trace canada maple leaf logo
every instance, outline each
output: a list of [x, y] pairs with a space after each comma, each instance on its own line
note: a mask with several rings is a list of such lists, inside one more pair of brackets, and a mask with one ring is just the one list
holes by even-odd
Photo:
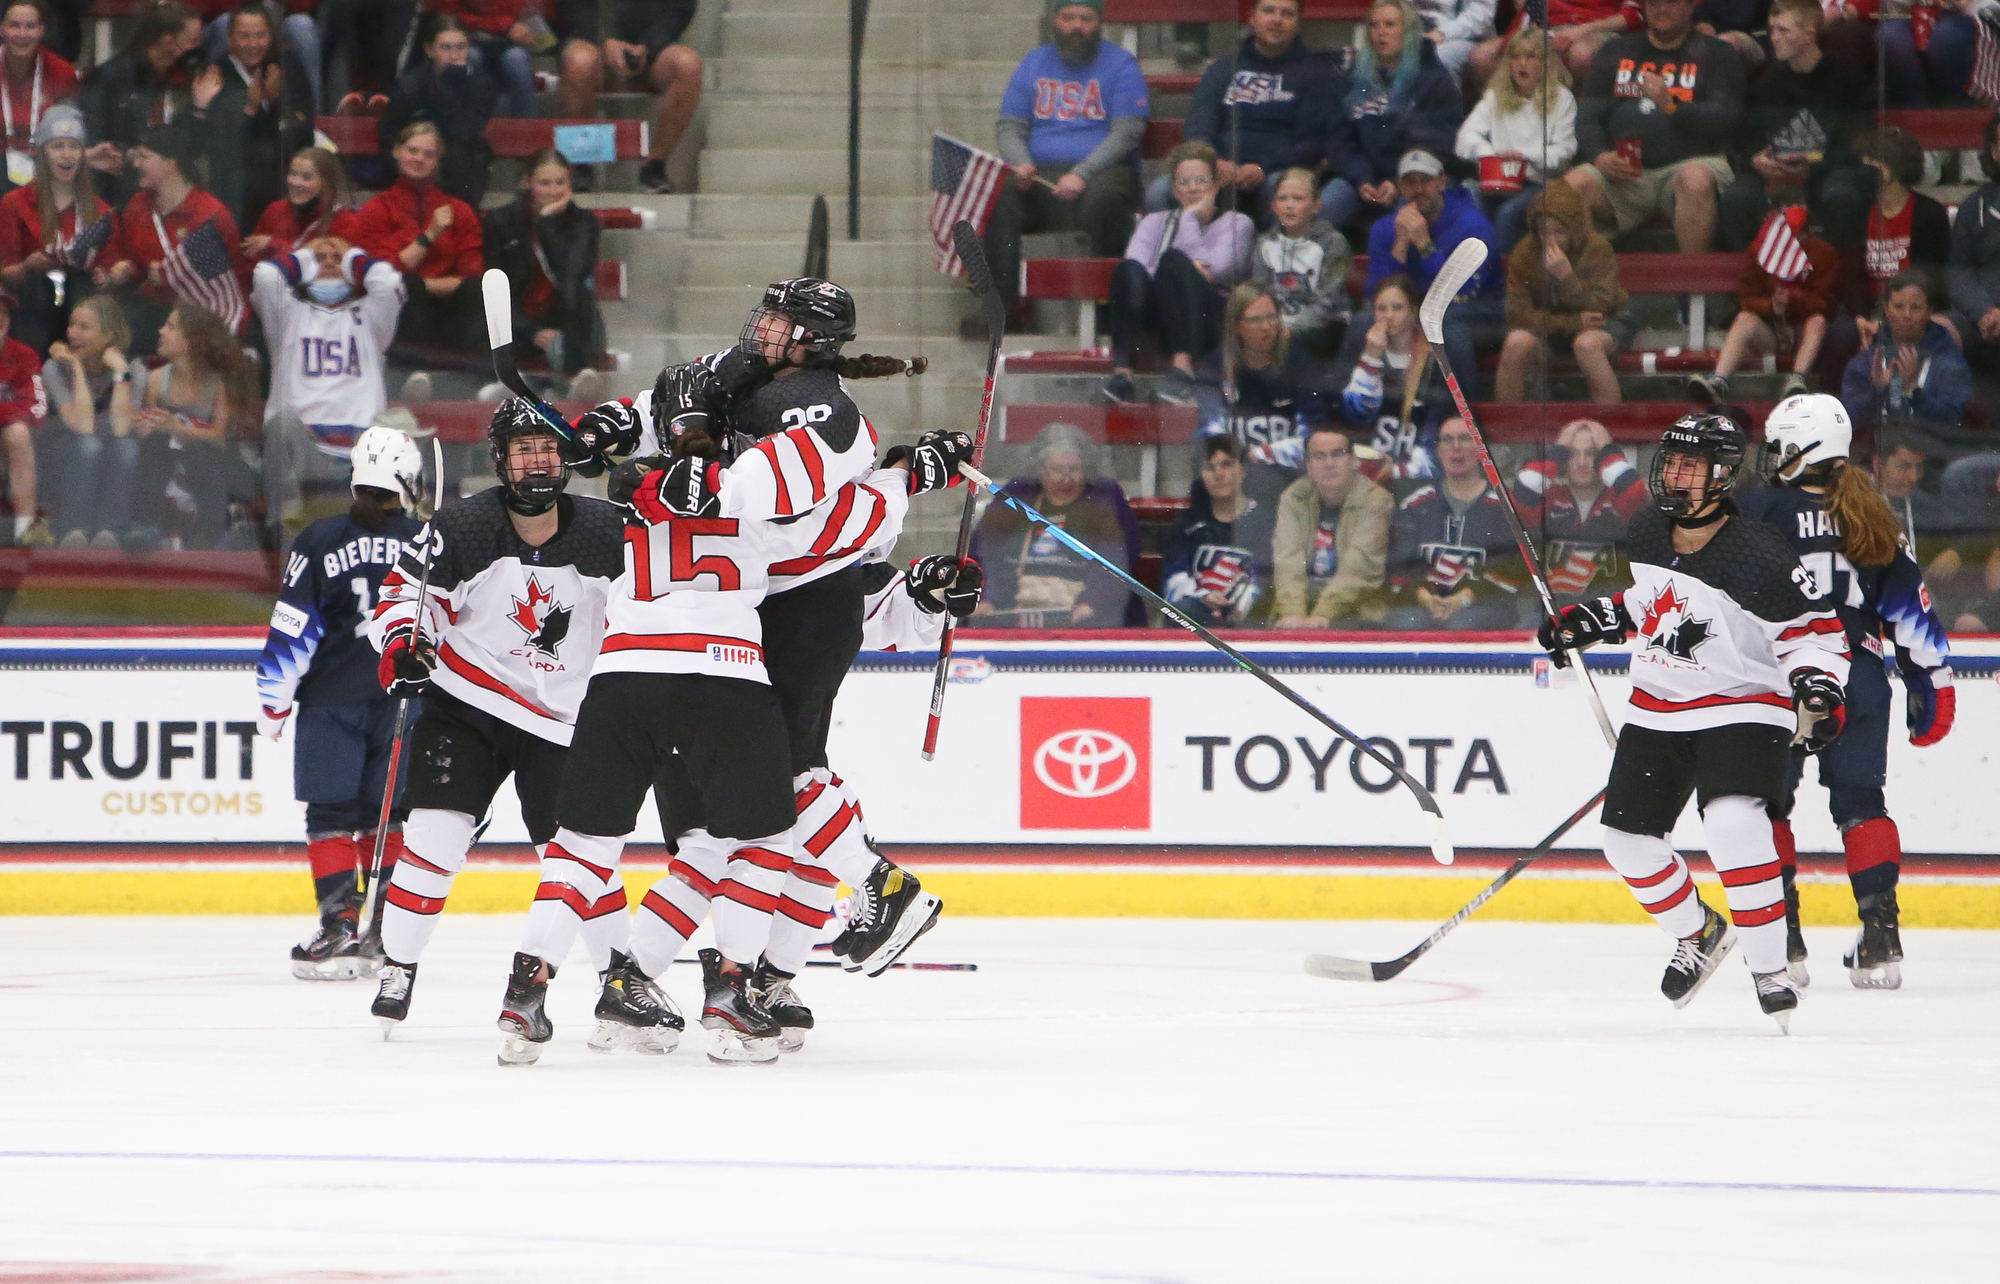
[[526, 599], [513, 599], [514, 610], [511, 617], [515, 623], [531, 636], [540, 631], [543, 621], [542, 609], [552, 603], [554, 594], [541, 586], [537, 578], [531, 576]]
[[514, 609], [510, 617], [527, 635], [527, 647], [551, 657], [556, 656], [558, 649], [567, 636], [572, 616], [571, 607], [555, 605], [552, 591], [542, 588], [537, 578], [531, 576], [526, 599], [514, 599]]
[[[1686, 615], [1688, 604], [1669, 583], [1662, 587], [1648, 606], [1641, 621], [1640, 633], [1647, 638], [1647, 648], [1688, 663], [1695, 663], [1694, 651], [1714, 635], [1709, 621], [1690, 618]], [[1674, 616], [1680, 617], [1677, 623], [1667, 626]]]
[[1650, 638], [1656, 631], [1661, 620], [1672, 614], [1686, 611], [1687, 602], [1677, 594], [1673, 585], [1669, 583], [1661, 588], [1647, 608], [1641, 621], [1640, 632]]

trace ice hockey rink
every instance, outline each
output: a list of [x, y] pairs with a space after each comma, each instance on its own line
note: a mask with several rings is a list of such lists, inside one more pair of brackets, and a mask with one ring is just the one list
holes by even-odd
[[[492, 1021], [519, 917], [449, 914], [425, 960], [410, 1023], [386, 1044], [365, 1011], [372, 986], [294, 982], [282, 962], [302, 918], [11, 918], [0, 938], [7, 1039], [0, 1075], [0, 1281], [802, 1280], [846, 1282], [1496, 1280], [1991, 1280], [2000, 1239], [2000, 933], [1906, 929], [1906, 983], [1899, 993], [1856, 992], [1837, 963], [1845, 931], [1809, 928], [1815, 980], [1788, 1038], [1760, 1013], [1736, 956], [1687, 1010], [1676, 1013], [1655, 990], [1667, 943], [1651, 927], [1471, 922], [1396, 981], [1367, 987], [1306, 977], [1300, 959], [1311, 950], [1389, 958], [1421, 940], [1423, 923], [951, 918], [910, 957], [978, 963], [977, 973], [896, 971], [874, 980], [814, 969], [799, 986], [823, 1027], [776, 1068], [722, 1068], [707, 1062], [697, 1030], [668, 1058], [597, 1056], [583, 1047], [596, 983], [579, 955], [554, 985], [555, 1043], [534, 1069], [498, 1069]], [[698, 1000], [697, 969], [677, 968], [668, 986], [684, 1009]]]

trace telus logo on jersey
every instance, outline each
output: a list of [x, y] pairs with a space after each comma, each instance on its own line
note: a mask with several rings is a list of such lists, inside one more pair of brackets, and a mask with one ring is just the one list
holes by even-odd
[[514, 656], [527, 659], [533, 667], [546, 672], [561, 672], [567, 667], [557, 659], [558, 649], [568, 635], [573, 609], [556, 602], [552, 591], [543, 587], [537, 577], [531, 576], [526, 599], [515, 598], [510, 618], [527, 636], [525, 643], [509, 653]]
[[1671, 583], [1661, 588], [1647, 608], [1641, 620], [1639, 632], [1646, 640], [1646, 655], [1657, 653], [1688, 664], [1698, 664], [1695, 651], [1714, 635], [1709, 621], [1688, 617], [1688, 602], [1678, 594]]
[[1024, 697], [1020, 703], [1020, 735], [1021, 827], [1025, 829], [1147, 829], [1151, 826], [1151, 737], [1150, 698]]

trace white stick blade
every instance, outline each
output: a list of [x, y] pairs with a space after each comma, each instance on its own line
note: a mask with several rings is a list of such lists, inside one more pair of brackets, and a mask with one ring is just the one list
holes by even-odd
[[1434, 858], [1440, 865], [1451, 866], [1455, 861], [1455, 852], [1444, 819], [1440, 816], [1426, 814], [1431, 832], [1431, 847]]
[[1374, 978], [1372, 965], [1366, 962], [1322, 954], [1312, 954], [1305, 959], [1304, 970], [1310, 975], [1323, 978], [1359, 982], [1371, 982]]
[[1442, 344], [1444, 314], [1466, 283], [1481, 267], [1488, 256], [1488, 249], [1483, 241], [1475, 237], [1468, 237], [1457, 246], [1438, 273], [1420, 308], [1420, 322], [1426, 338], [1433, 344]]
[[496, 349], [510, 346], [513, 341], [511, 321], [511, 303], [510, 286], [506, 274], [498, 269], [487, 269], [482, 276], [482, 293], [490, 347]]

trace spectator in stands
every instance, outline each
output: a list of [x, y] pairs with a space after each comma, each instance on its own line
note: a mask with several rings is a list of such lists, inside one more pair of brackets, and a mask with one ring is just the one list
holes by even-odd
[[45, 17], [39, 0], [13, 0], [0, 11], [0, 111], [3, 115], [7, 164], [0, 194], [32, 181], [34, 168], [33, 137], [44, 113], [55, 105], [75, 102], [80, 89], [74, 66], [43, 45]]
[[334, 153], [314, 145], [294, 153], [287, 171], [284, 195], [264, 208], [242, 249], [249, 260], [286, 257], [321, 236], [332, 236], [351, 243], [358, 239], [358, 214], [351, 204], [346, 175]]
[[1950, 304], [1967, 359], [1977, 371], [1989, 398], [2000, 385], [2000, 113], [1996, 113], [1985, 125], [1980, 160], [1987, 182], [1962, 200], [1953, 219], [1947, 270]]
[[1253, 250], [1250, 283], [1269, 290], [1277, 302], [1283, 331], [1290, 345], [1303, 355], [1329, 357], [1342, 343], [1349, 314], [1347, 283], [1352, 264], [1351, 248], [1343, 234], [1319, 217], [1313, 172], [1299, 167], [1281, 174], [1271, 202], [1277, 224], [1258, 239]]
[[191, 177], [195, 172], [193, 140], [180, 125], [151, 126], [131, 153], [140, 188], [123, 210], [120, 224], [130, 261], [137, 276], [137, 288], [126, 304], [134, 354], [149, 356], [168, 311], [179, 297], [164, 271], [167, 254], [205, 225], [213, 224], [239, 282], [248, 276], [249, 264], [241, 254], [241, 233], [227, 208], [213, 196], [196, 186]]
[[442, 169], [434, 181], [453, 197], [476, 208], [485, 194], [493, 154], [484, 132], [493, 115], [498, 93], [490, 77], [470, 63], [472, 46], [466, 27], [456, 16], [435, 14], [430, 38], [423, 46], [427, 58], [404, 71], [378, 124], [378, 142], [383, 151], [392, 151], [415, 123], [428, 123], [438, 144]]
[[[1876, 434], [1873, 469], [1876, 486], [1895, 514], [1903, 535], [1914, 549], [1942, 529], [1958, 525], [1960, 516], [1951, 503], [1921, 486], [1934, 446], [1919, 434], [1898, 428], [1884, 428]], [[1951, 564], [1934, 577], [1930, 567], [1925, 568], [1927, 584], [1957, 571], [1958, 555], [1953, 551]]]
[[[67, 331], [69, 306], [99, 284], [124, 285], [132, 272], [115, 211], [95, 191], [90, 171], [84, 162], [86, 140], [82, 113], [72, 105], [60, 104], [44, 113], [35, 133], [34, 180], [0, 198], [0, 282], [13, 298], [12, 337], [43, 353], [51, 340]], [[124, 275], [113, 278], [111, 268], [125, 262]]]
[[[1257, 217], [1268, 205], [1279, 177], [1288, 167], [1317, 167], [1324, 154], [1325, 140], [1335, 105], [1344, 92], [1345, 79], [1330, 58], [1307, 48], [1299, 33], [1303, 0], [1258, 0], [1250, 15], [1249, 32], [1232, 56], [1210, 63], [1196, 86], [1184, 128], [1184, 139], [1209, 143], [1218, 153], [1224, 205]], [[1157, 180], [1147, 191], [1148, 209], [1167, 209], [1171, 202], [1167, 183]]]
[[1476, 164], [1490, 157], [1519, 160], [1524, 168], [1517, 182], [1505, 174], [1482, 180], [1484, 209], [1496, 230], [1496, 250], [1509, 253], [1523, 234], [1528, 206], [1551, 176], [1562, 174], [1576, 155], [1576, 101], [1568, 86], [1570, 76], [1560, 60], [1549, 55], [1547, 34], [1539, 27], [1525, 26], [1506, 42], [1506, 74], [1493, 79], [1457, 134], [1456, 156]]
[[1808, 374], [1817, 364], [1831, 316], [1836, 312], [1841, 265], [1832, 244], [1808, 231], [1804, 206], [1787, 206], [1781, 214], [1803, 246], [1807, 259], [1803, 274], [1790, 281], [1779, 280], [1761, 267], [1757, 243], [1744, 252], [1738, 295], [1741, 307], [1726, 336], [1713, 374], [1696, 374], [1689, 379], [1689, 394], [1698, 402], [1713, 403], [1729, 401], [1729, 379], [1746, 357], [1791, 354], [1792, 368], [1783, 385], [1781, 397], [1809, 392]]
[[125, 50], [86, 73], [79, 94], [90, 137], [96, 140], [87, 153], [90, 166], [106, 176], [106, 196], [121, 207], [137, 187], [126, 175], [126, 149], [136, 146], [147, 127], [170, 122], [191, 111], [190, 84], [199, 66], [200, 20], [193, 10], [173, 0], [166, 0], [141, 14]]
[[1505, 305], [1504, 276], [1492, 226], [1471, 194], [1445, 177], [1441, 159], [1429, 151], [1413, 149], [1402, 157], [1397, 167], [1401, 205], [1375, 222], [1369, 234], [1369, 288], [1394, 273], [1410, 276], [1420, 301], [1460, 241], [1476, 238], [1486, 243], [1489, 256], [1448, 307], [1443, 323], [1445, 353], [1466, 388], [1472, 388], [1477, 375], [1475, 346], [1497, 345], [1504, 330]]
[[1425, 38], [1436, 46], [1439, 60], [1456, 80], [1460, 79], [1475, 48], [1494, 36], [1495, 0], [1412, 0], [1419, 12]]
[[[1691, 29], [1692, 0], [1644, 0], [1646, 30], [1611, 39], [1597, 52], [1579, 98], [1579, 150], [1588, 161], [1569, 172], [1565, 179], [1580, 190], [1597, 218], [1611, 220], [1618, 235], [1662, 217], [1671, 220], [1681, 253], [1707, 253], [1715, 240], [1718, 193], [1734, 179], [1726, 153], [1742, 114], [1745, 78], [1741, 60], [1727, 42]], [[1654, 66], [1678, 67], [1671, 84]]]
[[319, 99], [327, 111], [342, 114], [378, 113], [387, 100], [383, 93], [363, 94], [368, 89], [392, 89], [418, 20], [419, 0], [318, 0], [310, 6], [323, 56], [324, 85]]
[[1975, 105], [1969, 91], [1979, 36], [1976, 12], [1985, 5], [1965, 0], [1949, 0], [1933, 9], [1931, 30], [1923, 48], [1919, 48], [1915, 21], [1888, 19], [1885, 13], [1876, 23], [1877, 50], [1885, 99], [1889, 108], [1963, 108]]
[[1588, 419], [1571, 422], [1559, 432], [1553, 450], [1536, 456], [1518, 472], [1513, 492], [1524, 523], [1539, 535], [1551, 589], [1562, 598], [1580, 598], [1600, 576], [1618, 576], [1618, 548], [1625, 538], [1632, 518], [1650, 500], [1646, 483], [1602, 424]]
[[1697, 0], [1694, 16], [1694, 29], [1700, 33], [1717, 37], [1730, 44], [1742, 60], [1747, 75], [1755, 76], [1766, 62], [1766, 50], [1753, 33], [1765, 33], [1768, 14], [1776, 10], [1772, 0]]
[[1012, 299], [1017, 291], [1021, 235], [1029, 232], [1082, 230], [1097, 258], [1120, 255], [1131, 233], [1140, 198], [1139, 153], [1149, 110], [1148, 92], [1136, 59], [1118, 45], [1102, 41], [1100, 5], [1068, 2], [1053, 9], [1053, 41], [1030, 52], [1015, 69], [1004, 94], [996, 126], [997, 151], [1012, 169], [1011, 181], [1003, 182], [983, 240], [987, 255], [1003, 294]]
[[[134, 427], [144, 435], [140, 443], [133, 505], [134, 541], [144, 546], [210, 550], [223, 544], [232, 527], [231, 506], [249, 506], [259, 495], [258, 479], [235, 443], [244, 426], [255, 423], [258, 372], [227, 325], [208, 310], [182, 302], [171, 310], [155, 345], [165, 364], [150, 372], [135, 371]], [[253, 529], [231, 542], [254, 549]]]
[[1360, 474], [1351, 437], [1329, 426], [1314, 430], [1305, 442], [1305, 474], [1280, 495], [1271, 542], [1271, 559], [1274, 587], [1272, 614], [1277, 628], [1327, 628], [1337, 620], [1373, 623], [1382, 617], [1378, 591], [1383, 587], [1393, 501], [1385, 489]]
[[229, 210], [240, 228], [250, 226], [283, 193], [286, 159], [313, 142], [315, 123], [310, 87], [298, 57], [279, 48], [269, 15], [259, 0], [249, 0], [227, 15], [227, 53], [196, 76], [192, 89], [195, 127], [205, 144], [210, 188]]
[[1300, 440], [1310, 427], [1330, 418], [1325, 400], [1312, 384], [1311, 362], [1296, 353], [1282, 327], [1276, 299], [1260, 286], [1240, 284], [1229, 298], [1219, 359], [1203, 362], [1199, 383], [1200, 435], [1228, 436], [1249, 451], [1250, 495], [1269, 504], [1301, 466]]
[[537, 39], [529, 20], [539, 15], [536, 0], [425, 0], [426, 17], [456, 19], [471, 42], [471, 65], [492, 77], [504, 90], [506, 117], [532, 118], [537, 115], [535, 100], [536, 84], [530, 52]]
[[[1586, 77], [1596, 52], [1610, 39], [1643, 26], [1639, 0], [1546, 0], [1547, 23], [1556, 56], [1562, 60], [1574, 84]], [[1505, 36], [1485, 41], [1474, 50], [1469, 63], [1476, 83], [1486, 83], [1500, 65], [1510, 40]]]
[[134, 424], [130, 364], [125, 352], [132, 338], [122, 309], [106, 295], [82, 299], [71, 311], [66, 342], [55, 342], [41, 374], [50, 404], [64, 431], [52, 432], [48, 452], [59, 495], [54, 525], [62, 548], [116, 549], [129, 529], [139, 443]]
[[32, 428], [48, 416], [49, 404], [41, 376], [42, 360], [32, 348], [7, 334], [14, 309], [13, 295], [0, 290], [0, 463], [8, 474], [5, 497], [11, 522], [0, 530], [0, 539], [17, 546], [46, 547], [55, 542], [46, 521], [39, 516], [37, 465]]
[[1512, 250], [1506, 268], [1506, 306], [1509, 331], [1501, 349], [1494, 389], [1497, 401], [1524, 401], [1530, 368], [1544, 374], [1549, 351], [1568, 348], [1585, 376], [1592, 402], [1612, 405], [1623, 400], [1613, 362], [1618, 351], [1631, 343], [1636, 329], [1622, 313], [1628, 296], [1619, 282], [1615, 254], [1608, 240], [1594, 230], [1580, 195], [1566, 184], [1551, 184], [1530, 206], [1526, 219], [1528, 233]]
[[1188, 507], [1179, 515], [1167, 537], [1160, 575], [1162, 596], [1193, 619], [1211, 627], [1240, 626], [1265, 606], [1270, 591], [1273, 502], [1256, 500], [1245, 492], [1247, 453], [1242, 443], [1229, 435], [1198, 437], [1199, 477], [1190, 490]]
[[1384, 621], [1388, 628], [1407, 630], [1487, 630], [1513, 627], [1519, 619], [1514, 582], [1495, 573], [1495, 562], [1519, 561], [1501, 497], [1489, 486], [1472, 432], [1455, 416], [1444, 422], [1437, 438], [1439, 477], [1410, 493], [1397, 507], [1390, 540], [1387, 575], [1397, 603], [1389, 608]]
[[1136, 396], [1131, 378], [1140, 339], [1151, 334], [1169, 355], [1173, 370], [1155, 397], [1168, 404], [1194, 405], [1193, 373], [1196, 359], [1214, 349], [1220, 335], [1224, 294], [1248, 275], [1255, 229], [1249, 218], [1239, 212], [1217, 210], [1216, 155], [1208, 144], [1196, 142], [1179, 144], [1168, 158], [1178, 209], [1146, 215], [1138, 225], [1113, 276], [1108, 308], [1114, 370], [1102, 387], [1100, 397], [1114, 403], [1130, 402]]
[[[639, 178], [642, 189], [656, 194], [673, 191], [665, 165], [693, 120], [700, 102], [704, 66], [698, 53], [679, 39], [697, 12], [697, 0], [611, 0], [615, 35], [598, 44], [597, 0], [561, 5], [558, 17], [567, 41], [562, 46], [559, 94], [563, 116], [585, 119], [596, 114], [598, 96], [607, 86], [642, 85], [658, 95], [651, 137], [651, 157], [642, 165]], [[1114, 248], [1101, 252], [1107, 257], [1117, 252]]]
[[[974, 534], [970, 551], [986, 571], [986, 590], [974, 614], [981, 622], [1006, 627], [1119, 627], [1127, 623], [1130, 590], [1098, 566], [1081, 558], [1004, 504], [990, 505]], [[1096, 474], [1096, 446], [1080, 428], [1055, 422], [1038, 433], [1034, 447], [1035, 475], [1014, 478], [1005, 489], [1062, 526], [1065, 531], [1129, 572], [1140, 549], [1137, 520], [1116, 481]]]
[[530, 357], [545, 358], [551, 370], [565, 378], [568, 399], [594, 404], [603, 398], [604, 377], [596, 368], [605, 352], [605, 329], [595, 295], [600, 226], [595, 214], [573, 202], [570, 162], [551, 147], [532, 156], [519, 198], [487, 213], [483, 230], [485, 266], [504, 270], [513, 284], [515, 352], [524, 364]]
[[1350, 88], [1336, 109], [1326, 144], [1327, 159], [1336, 176], [1321, 190], [1321, 217], [1342, 230], [1360, 217], [1372, 222], [1396, 203], [1399, 158], [1412, 149], [1425, 149], [1438, 156], [1449, 155], [1463, 115], [1460, 91], [1450, 72], [1438, 61], [1437, 45], [1422, 36], [1417, 10], [1410, 0], [1379, 0], [1370, 10], [1366, 35], [1356, 56]]
[[[485, 351], [485, 324], [479, 280], [484, 267], [482, 228], [472, 206], [442, 190], [436, 181], [443, 144], [435, 125], [421, 121], [405, 128], [393, 151], [399, 172], [395, 185], [364, 203], [358, 215], [359, 246], [372, 257], [391, 262], [403, 273], [406, 296], [397, 329], [398, 341], [436, 344], [473, 351]], [[427, 372], [419, 370], [402, 391], [405, 400], [428, 400], [431, 389]]]
[[1352, 370], [1340, 399], [1340, 417], [1353, 431], [1352, 440], [1379, 454], [1383, 478], [1404, 479], [1432, 476], [1435, 468], [1435, 433], [1450, 404], [1449, 394], [1416, 318], [1420, 298], [1408, 276], [1394, 275], [1381, 280], [1372, 288], [1370, 325], [1351, 324], [1334, 368]]
[[1934, 319], [1927, 280], [1914, 270], [1890, 279], [1885, 289], [1884, 324], [1868, 346], [1857, 353], [1845, 371], [1840, 395], [1858, 432], [1888, 421], [1907, 421], [1948, 439], [1959, 436], [1972, 392], [1971, 372], [1949, 330]]
[[[1906, 270], [1921, 270], [1931, 279], [1934, 298], [1947, 280], [1952, 233], [1951, 220], [1943, 204], [1913, 189], [1923, 178], [1924, 152], [1916, 136], [1898, 126], [1858, 135], [1854, 144], [1855, 152], [1876, 177], [1876, 197], [1868, 212], [1865, 239], [1853, 255], [1841, 255], [1843, 310], [1832, 320], [1819, 362], [1822, 387], [1836, 387], [1858, 348], [1872, 341], [1880, 324], [1880, 298], [1885, 282]], [[1977, 349], [1978, 329], [1960, 314], [1942, 311], [1934, 318], [1951, 330], [1963, 347], [1968, 335]]]

